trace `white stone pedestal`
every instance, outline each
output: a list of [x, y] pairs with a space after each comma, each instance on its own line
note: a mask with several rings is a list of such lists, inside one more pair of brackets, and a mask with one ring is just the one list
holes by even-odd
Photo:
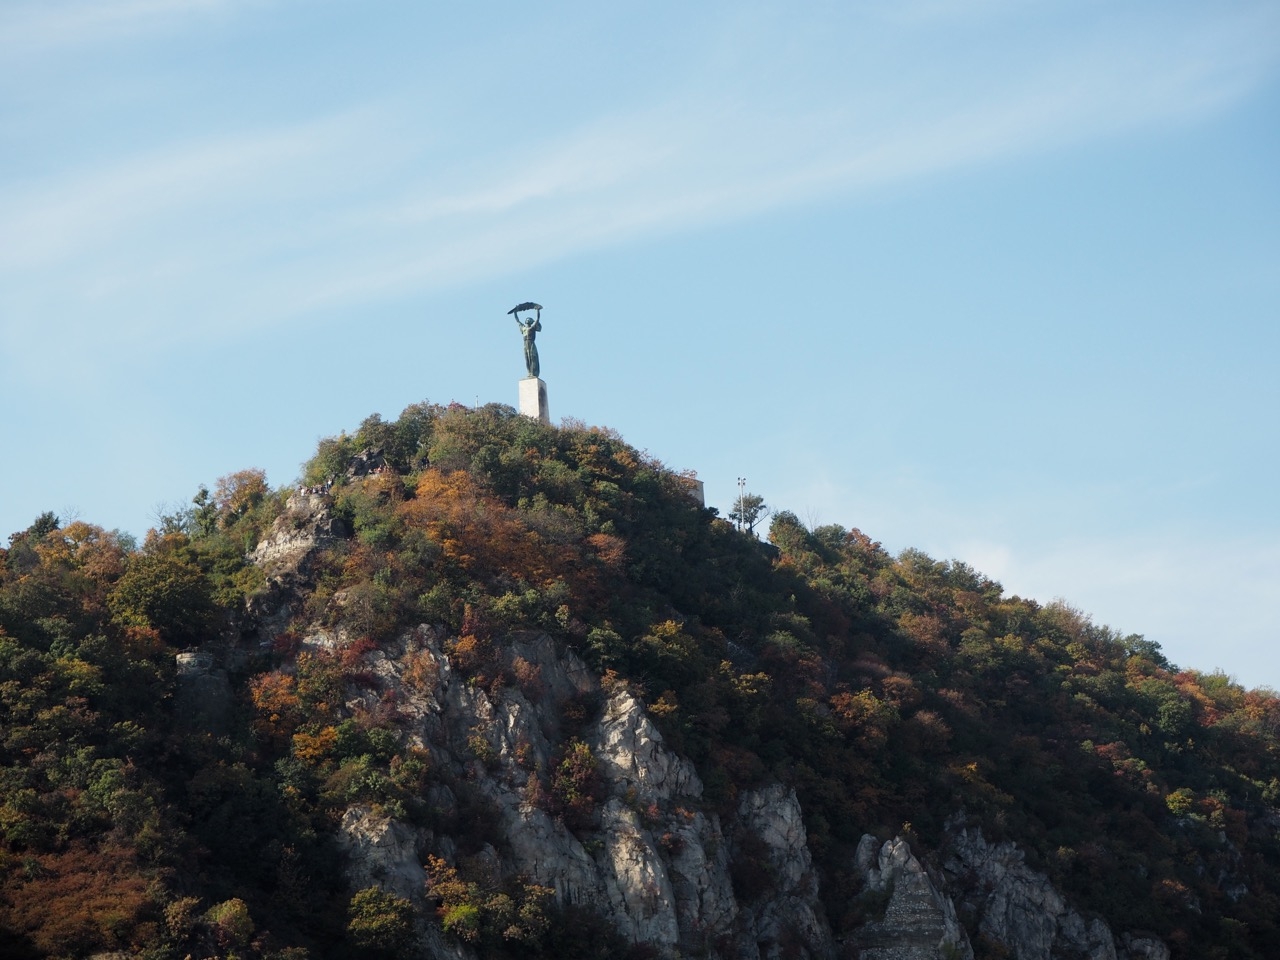
[[541, 421], [546, 424], [550, 424], [549, 410], [546, 385], [540, 378], [529, 377], [519, 380], [519, 412], [524, 415]]

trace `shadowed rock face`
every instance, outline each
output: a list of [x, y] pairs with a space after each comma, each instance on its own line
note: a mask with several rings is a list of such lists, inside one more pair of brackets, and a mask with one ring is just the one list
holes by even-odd
[[882, 844], [869, 834], [862, 838], [854, 861], [869, 891], [892, 890], [891, 896], [883, 919], [866, 925], [858, 934], [856, 940], [862, 960], [973, 960], [973, 951], [950, 898], [942, 891], [941, 886], [912, 853], [907, 842], [900, 837]]
[[1113, 938], [1109, 930], [1101, 921], [1088, 922], [1071, 908], [1043, 874], [1035, 872], [1025, 865], [1022, 852], [1012, 843], [988, 844], [979, 830], [966, 828], [953, 832], [946, 872], [968, 891], [966, 898], [981, 918], [979, 929], [986, 936], [1009, 947], [1017, 956], [1032, 960], [1047, 960], [1066, 949], [1091, 960], [1116, 960]]
[[426, 875], [418, 852], [422, 837], [409, 826], [377, 813], [368, 805], [356, 805], [347, 809], [340, 825], [337, 837], [339, 847], [347, 854], [347, 876], [353, 888], [358, 889], [376, 885], [399, 896], [421, 903], [424, 899]]
[[864, 925], [847, 943], [859, 960], [972, 960], [973, 952], [965, 929], [954, 906], [957, 901], [977, 920], [977, 932], [1021, 960], [1169, 960], [1169, 948], [1158, 939], [1125, 932], [1117, 939], [1102, 919], [1087, 919], [1073, 909], [1045, 876], [1025, 866], [1023, 853], [1013, 843], [989, 844], [978, 829], [966, 828], [958, 815], [948, 824], [945, 869], [940, 871], [924, 865], [901, 836], [882, 844], [870, 835], [863, 837], [855, 857], [856, 872], [863, 878], [863, 891], [891, 892], [883, 918]]
[[[700, 810], [703, 786], [691, 763], [670, 750], [639, 699], [623, 686], [603, 692], [596, 674], [544, 634], [514, 634], [503, 643], [504, 654], [538, 668], [538, 683], [492, 695], [457, 674], [446, 652], [443, 632], [424, 626], [366, 657], [377, 685], [361, 694], [370, 707], [392, 695], [408, 738], [431, 755], [432, 768], [446, 780], [464, 781], [486, 804], [504, 853], [494, 856], [501, 873], [552, 888], [560, 902], [588, 907], [606, 916], [623, 936], [668, 958], [689, 953], [757, 960], [787, 955], [825, 959], [834, 957], [833, 941], [817, 900], [818, 889], [795, 791], [780, 785], [742, 792], [734, 836], [751, 835], [766, 854], [770, 873], [777, 878], [776, 897], [745, 907], [736, 900], [730, 876], [731, 845], [717, 815]], [[348, 875], [353, 888], [375, 884], [421, 902], [422, 862], [428, 852], [451, 859], [452, 841], [379, 816], [366, 806], [353, 806], [344, 817], [340, 842], [349, 855]], [[580, 735], [594, 753], [603, 793], [594, 827], [577, 834], [529, 797], [533, 779], [557, 757], [561, 704], [571, 699], [594, 699], [602, 705]], [[457, 801], [442, 784], [432, 804], [448, 808]], [[484, 744], [485, 761], [476, 759], [477, 736]], [[405, 680], [411, 664], [414, 682]]]
[[1170, 956], [1169, 948], [1161, 941], [1152, 937], [1143, 937], [1126, 934], [1121, 937], [1120, 956], [1128, 960], [1169, 960]]
[[1090, 960], [1168, 960], [1169, 949], [1157, 939], [1126, 933], [1116, 938], [1104, 920], [1084, 917], [1054, 888], [1047, 876], [1026, 866], [1023, 852], [1012, 842], [991, 845], [977, 828], [965, 827], [957, 817], [948, 824], [947, 858], [944, 865], [949, 885], [979, 919], [979, 931], [1022, 960], [1053, 960], [1062, 956]]
[[783, 956], [826, 958], [835, 956], [834, 941], [818, 903], [818, 882], [813, 866], [800, 806], [794, 789], [776, 784], [758, 790], [744, 792], [738, 808], [738, 827], [741, 835], [753, 837], [762, 845], [766, 868], [773, 879], [774, 890], [744, 911], [742, 927], [748, 941], [753, 941], [760, 957], [770, 959]]

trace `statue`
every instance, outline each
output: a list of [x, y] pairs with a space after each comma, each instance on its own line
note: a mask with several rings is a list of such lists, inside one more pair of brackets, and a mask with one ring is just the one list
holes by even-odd
[[[530, 302], [525, 302], [508, 311], [509, 315], [513, 315], [521, 331], [524, 343], [525, 362], [529, 378], [540, 378], [540, 367], [539, 358], [535, 343], [536, 334], [541, 331], [540, 314], [542, 307], [538, 304]], [[536, 312], [535, 318], [530, 320], [522, 321], [518, 313], [531, 310]]]

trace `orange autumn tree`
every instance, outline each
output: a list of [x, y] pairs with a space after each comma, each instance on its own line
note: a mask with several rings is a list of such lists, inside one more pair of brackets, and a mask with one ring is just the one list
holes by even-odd
[[534, 583], [545, 583], [555, 578], [557, 565], [563, 568], [564, 551], [553, 549], [512, 510], [495, 499], [484, 496], [473, 478], [462, 470], [446, 474], [430, 468], [419, 478], [415, 497], [402, 505], [400, 511], [405, 520], [423, 527], [431, 539], [441, 544], [445, 561], [472, 576], [489, 577], [505, 574]]

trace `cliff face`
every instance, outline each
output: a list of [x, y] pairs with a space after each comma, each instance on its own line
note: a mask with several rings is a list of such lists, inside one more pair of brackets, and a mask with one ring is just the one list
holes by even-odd
[[945, 881], [934, 871], [929, 871], [913, 854], [908, 843], [900, 837], [881, 844], [872, 835], [864, 835], [855, 857], [855, 867], [863, 879], [864, 893], [888, 893], [889, 901], [882, 920], [867, 923], [856, 935], [855, 943], [863, 960], [928, 960], [940, 956], [972, 960], [973, 954], [967, 935], [959, 920], [952, 900], [945, 892]]
[[[865, 835], [854, 864], [864, 885], [847, 896], [876, 892], [889, 896], [884, 914], [838, 945], [824, 917], [801, 809], [793, 789], [779, 784], [743, 792], [729, 822], [702, 809], [702, 785], [692, 765], [669, 750], [638, 698], [624, 688], [602, 691], [599, 677], [543, 634], [511, 637], [504, 650], [536, 668], [539, 682], [534, 690], [481, 691], [459, 677], [442, 647], [448, 640], [436, 628], [420, 627], [391, 647], [366, 655], [379, 683], [361, 694], [371, 702], [396, 701], [408, 737], [428, 753], [439, 780], [430, 798], [440, 811], [456, 812], [461, 803], [482, 803], [496, 841], [488, 850], [497, 871], [553, 889], [557, 900], [599, 913], [629, 942], [647, 945], [666, 957], [686, 955], [756, 958], [857, 956], [867, 960], [924, 960], [974, 957], [961, 913], [973, 921], [975, 934], [1025, 960], [1077, 957], [1092, 960], [1167, 960], [1168, 949], [1156, 939], [1129, 934], [1117, 938], [1102, 920], [1082, 917], [1044, 875], [1030, 869], [1014, 843], [992, 844], [957, 817], [942, 850], [922, 859], [901, 836], [884, 843]], [[377, 885], [426, 907], [427, 884], [422, 862], [427, 854], [454, 858], [458, 844], [447, 832], [416, 829], [357, 804], [343, 817], [340, 836], [353, 889]], [[536, 800], [533, 784], [552, 767], [565, 705], [585, 699], [600, 705], [580, 736], [594, 755], [602, 786], [595, 823], [574, 831]], [[755, 871], [765, 880], [762, 892], [735, 891], [733, 878], [737, 870]], [[457, 948], [432, 935], [436, 955], [455, 956]], [[409, 669], [429, 682], [406, 682]]]
[[1012, 843], [990, 844], [977, 828], [966, 828], [958, 817], [951, 823], [944, 867], [949, 887], [957, 892], [957, 898], [970, 914], [979, 918], [978, 929], [981, 935], [1008, 948], [1015, 956], [1029, 960], [1048, 960], [1059, 956], [1082, 957], [1092, 960], [1125, 960], [1138, 957], [1168, 960], [1168, 949], [1156, 939], [1124, 933], [1118, 940], [1100, 918], [1086, 919], [1069, 904], [1044, 875], [1026, 866], [1023, 853]]
[[[1130, 933], [1116, 938], [1103, 921], [1082, 916], [1010, 843], [992, 845], [956, 816], [940, 851], [915, 851], [901, 836], [884, 842], [865, 835], [852, 865], [861, 885], [837, 893], [838, 898], [879, 898], [884, 912], [837, 942], [824, 915], [802, 810], [794, 789], [779, 783], [739, 792], [732, 813], [716, 812], [703, 802], [703, 785], [693, 765], [670, 749], [637, 693], [615, 678], [603, 678], [546, 634], [527, 631], [492, 638], [489, 655], [508, 681], [481, 686], [457, 667], [458, 639], [439, 626], [422, 625], [359, 655], [365, 682], [347, 690], [349, 714], [390, 713], [401, 738], [427, 758], [430, 772], [422, 797], [431, 811], [431, 826], [413, 825], [369, 804], [352, 804], [342, 818], [337, 837], [352, 890], [375, 886], [411, 901], [417, 913], [414, 951], [428, 957], [472, 956], [466, 944], [445, 935], [437, 921], [425, 864], [428, 856], [548, 889], [556, 902], [600, 916], [625, 940], [663, 957], [702, 956], [752, 960], [779, 958], [894, 960], [973, 959], [972, 935], [1026, 960], [1077, 957], [1093, 960], [1167, 960], [1168, 951], [1159, 941]], [[269, 642], [305, 590], [311, 553], [342, 531], [320, 495], [297, 496], [255, 555], [270, 575], [274, 591], [257, 611], [261, 642]], [[571, 815], [553, 795], [570, 747], [590, 751], [590, 776], [577, 785], [590, 795]], [[314, 624], [302, 635], [300, 651], [344, 651], [353, 641], [343, 630]]]
[[[608, 692], [577, 657], [557, 649], [546, 635], [518, 635], [502, 646], [504, 654], [531, 666], [539, 682], [494, 693], [479, 689], [459, 677], [443, 647], [445, 636], [424, 626], [403, 636], [396, 645], [367, 655], [378, 684], [362, 694], [372, 702], [396, 701], [406, 735], [430, 755], [436, 783], [431, 800], [441, 812], [456, 812], [461, 803], [481, 804], [497, 844], [491, 854], [500, 873], [553, 889], [557, 900], [603, 914], [627, 941], [651, 946], [665, 957], [686, 953], [729, 955], [746, 959], [781, 956], [783, 947], [799, 949], [798, 957], [833, 957], [832, 939], [822, 916], [795, 791], [776, 786], [743, 793], [733, 835], [765, 851], [765, 867], [774, 878], [776, 895], [743, 906], [735, 895], [729, 869], [734, 848], [716, 814], [701, 810], [702, 785], [691, 765], [668, 749], [640, 700], [623, 687]], [[412, 829], [357, 805], [343, 818], [342, 831], [353, 887], [376, 884], [421, 903], [426, 888], [422, 860], [427, 853], [452, 858], [458, 845], [447, 833]], [[554, 766], [566, 706], [585, 700], [599, 705], [577, 736], [593, 754], [600, 783], [593, 823], [572, 830], [536, 798], [542, 779]]]

